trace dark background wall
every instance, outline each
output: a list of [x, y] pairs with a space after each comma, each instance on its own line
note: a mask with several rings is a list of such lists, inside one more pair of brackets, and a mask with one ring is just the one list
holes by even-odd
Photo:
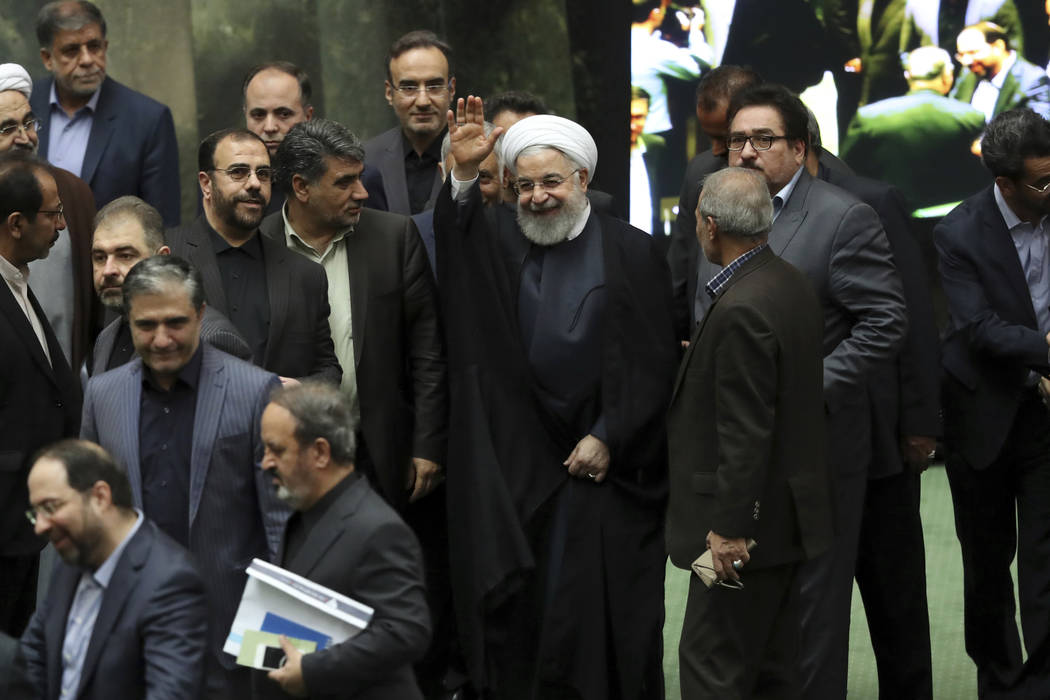
[[[446, 38], [454, 46], [458, 96], [487, 95], [507, 89], [524, 89], [542, 95], [558, 114], [579, 120], [598, 140], [600, 157], [596, 185], [626, 202], [629, 4], [584, 0], [504, 0], [496, 3], [473, 0], [399, 0], [395, 3], [354, 0], [149, 0], [95, 0], [107, 19], [109, 43], [107, 74], [171, 107], [179, 142], [184, 219], [196, 214], [196, 146], [202, 137], [219, 128], [242, 123], [241, 81], [249, 67], [264, 60], [285, 59], [301, 65], [312, 77], [316, 113], [342, 122], [366, 139], [397, 123], [383, 93], [386, 51], [393, 40], [409, 30], [427, 28]], [[40, 2], [0, 0], [0, 61], [22, 63], [34, 77], [45, 75], [33, 29]]]

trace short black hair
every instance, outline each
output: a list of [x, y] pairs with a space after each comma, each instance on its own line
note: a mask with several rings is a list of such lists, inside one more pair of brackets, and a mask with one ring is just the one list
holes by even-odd
[[433, 32], [428, 30], [415, 30], [402, 36], [391, 45], [386, 62], [387, 70], [387, 79], [392, 82], [392, 75], [390, 69], [391, 62], [409, 50], [421, 48], [437, 48], [442, 52], [448, 65], [448, 76], [450, 80], [454, 76], [452, 47]]
[[198, 150], [198, 168], [200, 172], [210, 172], [215, 168], [214, 155], [218, 145], [227, 138], [231, 138], [236, 141], [249, 140], [256, 140], [265, 147], [265, 142], [255, 133], [243, 127], [232, 127], [213, 132], [203, 139]]
[[275, 70], [291, 76], [298, 82], [300, 92], [300, 104], [304, 110], [309, 107], [312, 94], [312, 89], [309, 77], [305, 70], [290, 61], [271, 61], [258, 64], [249, 70], [242, 83], [242, 97], [246, 98], [247, 87], [253, 78], [264, 70]]
[[734, 96], [743, 90], [764, 83], [763, 78], [758, 72], [748, 66], [722, 65], [704, 74], [697, 86], [696, 93], [698, 107], [705, 112], [717, 110], [723, 104], [728, 105]]
[[981, 157], [984, 164], [996, 177], [1018, 178], [1023, 172], [1025, 158], [1050, 156], [1050, 123], [1030, 109], [1016, 108], [999, 114], [989, 123], [981, 142]]
[[12, 149], [0, 156], [0, 220], [6, 220], [11, 213], [19, 212], [33, 223], [43, 203], [43, 193], [37, 176], [37, 172], [47, 172], [46, 165], [36, 155], [20, 149]]
[[59, 0], [45, 4], [39, 11], [36, 20], [36, 33], [40, 47], [50, 50], [53, 44], [55, 34], [59, 31], [76, 31], [90, 24], [99, 24], [103, 39], [107, 32], [107, 27], [104, 17], [97, 6], [86, 0], [77, 0], [73, 3], [66, 0]]
[[42, 459], [52, 459], [64, 465], [69, 486], [81, 494], [89, 490], [100, 480], [109, 485], [113, 504], [120, 509], [131, 509], [133, 505], [131, 489], [127, 474], [110, 454], [102, 447], [86, 440], [64, 439], [38, 451], [33, 459], [33, 464]]
[[550, 114], [550, 109], [541, 97], [526, 91], [512, 90], [496, 94], [483, 101], [486, 117], [490, 122], [497, 115], [505, 111], [509, 111], [518, 114], [532, 113], [538, 115]]
[[766, 106], [775, 109], [779, 114], [783, 123], [786, 137], [791, 140], [800, 139], [809, 148], [808, 126], [809, 114], [806, 107], [795, 93], [782, 85], [769, 83], [752, 86], [736, 94], [729, 103], [727, 118], [730, 125], [741, 108], [756, 106]]

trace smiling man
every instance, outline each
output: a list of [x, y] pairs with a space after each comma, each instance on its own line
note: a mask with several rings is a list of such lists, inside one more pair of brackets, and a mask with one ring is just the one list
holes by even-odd
[[229, 319], [248, 342], [254, 363], [285, 378], [296, 379], [309, 376], [339, 383], [341, 373], [330, 336], [327, 280], [322, 267], [291, 253], [283, 244], [258, 234], [271, 193], [273, 174], [266, 144], [254, 133], [240, 127], [216, 132], [203, 139], [198, 152], [199, 182], [202, 193], [203, 212], [193, 223], [166, 232], [170, 250], [192, 262], [201, 272], [208, 302]]
[[373, 138], [364, 144], [368, 161], [378, 169], [382, 177], [389, 211], [406, 215], [416, 214], [433, 206], [442, 182], [439, 168], [441, 139], [445, 129], [445, 114], [455, 94], [455, 79], [452, 72], [450, 46], [430, 31], [413, 31], [396, 40], [389, 51], [385, 97], [399, 119], [400, 125]]
[[177, 225], [180, 219], [180, 192], [178, 154], [172, 115], [168, 107], [115, 81], [106, 75], [108, 42], [105, 19], [97, 6], [85, 0], [50, 2], [41, 8], [37, 17], [36, 31], [42, 63], [53, 77], [38, 84], [31, 97], [32, 109], [45, 126], [40, 136], [40, 150], [49, 162], [80, 177], [90, 185], [99, 207], [120, 196], [130, 194], [141, 197], [160, 211], [167, 225]]
[[273, 557], [287, 513], [253, 466], [261, 453], [258, 431], [259, 416], [270, 392], [278, 383], [275, 376], [200, 342], [199, 333], [204, 307], [204, 287], [199, 273], [184, 259], [158, 254], [140, 262], [124, 277], [122, 292], [137, 358], [120, 367], [92, 378], [87, 387], [81, 437], [101, 444], [129, 474], [133, 501], [161, 530], [192, 552], [205, 578], [211, 613], [206, 697], [246, 697], [250, 676], [221, 651], [245, 582], [244, 568], [253, 557]]

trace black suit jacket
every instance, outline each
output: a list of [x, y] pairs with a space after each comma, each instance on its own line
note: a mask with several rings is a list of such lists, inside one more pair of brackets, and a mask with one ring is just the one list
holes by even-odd
[[[194, 700], [200, 697], [204, 676], [208, 621], [203, 581], [186, 550], [162, 533], [150, 520], [145, 520], [123, 551], [105, 591], [84, 660], [77, 697], [86, 700], [135, 700], [146, 697]], [[45, 700], [56, 700], [60, 697], [63, 667], [62, 652], [68, 615], [83, 571], [60, 561], [56, 564], [46, 602], [38, 608], [22, 640], [30, 678]]]
[[[322, 267], [288, 250], [285, 245], [261, 235], [270, 312], [269, 331], [265, 357], [253, 359], [256, 364], [283, 377], [319, 379], [338, 384], [341, 378], [341, 370], [335, 355], [328, 322], [329, 312], [326, 277]], [[166, 238], [173, 253], [188, 260], [200, 271], [204, 284], [207, 303], [228, 317], [228, 308], [221, 276], [209, 235], [210, 226], [202, 213], [193, 223], [167, 231]]]
[[[414, 534], [396, 513], [373, 491], [364, 477], [348, 476], [351, 481], [331, 504], [326, 505], [320, 520], [294, 557], [288, 558], [283, 550], [278, 559], [282, 567], [374, 608], [373, 618], [364, 631], [346, 641], [303, 657], [302, 670], [309, 697], [353, 700], [422, 699], [410, 665], [424, 654], [430, 638], [430, 620], [424, 593], [422, 556]], [[275, 684], [257, 673], [255, 683], [260, 698], [288, 698]]]
[[[356, 379], [361, 413], [361, 428], [369, 453], [376, 466], [380, 493], [397, 508], [405, 501], [404, 476], [411, 457], [420, 457], [445, 464], [447, 393], [445, 356], [433, 280], [422, 239], [409, 217], [364, 208], [354, 231], [345, 238], [350, 282], [350, 299]], [[286, 246], [283, 215], [279, 211], [265, 219], [260, 229], [266, 239], [282, 247]]]
[[[157, 208], [168, 227], [180, 222], [180, 193], [178, 152], [172, 115], [168, 107], [107, 77], [99, 88], [100, 93], [80, 176], [91, 186], [98, 208], [123, 195], [138, 196]], [[49, 98], [53, 79], [49, 77], [35, 83], [30, 102], [35, 114], [50, 124]], [[50, 129], [46, 128], [40, 134], [39, 152], [46, 157], [49, 146]]]
[[[370, 191], [370, 198], [377, 197], [381, 201], [385, 199], [387, 211], [407, 216], [411, 215], [405, 169], [404, 140], [401, 127], [397, 126], [380, 134], [365, 142], [366, 162], [378, 172], [378, 177], [370, 178], [366, 183], [366, 187], [370, 183], [375, 192]], [[429, 197], [424, 209], [432, 209], [442, 183], [440, 168], [436, 168], [434, 180]]]
[[884, 183], [861, 177], [844, 174], [821, 167], [820, 178], [845, 190], [873, 208], [878, 215], [885, 231], [895, 265], [899, 273], [908, 317], [908, 327], [903, 346], [895, 357], [882, 363], [870, 373], [867, 384], [871, 407], [873, 456], [868, 478], [876, 478], [899, 473], [904, 469], [899, 442], [900, 436], [939, 436], [941, 432], [939, 408], [939, 339], [921, 250], [911, 228], [909, 216], [900, 192]]
[[994, 199], [993, 188], [989, 187], [961, 203], [935, 227], [934, 234], [943, 286], [948, 303], [949, 319], [942, 349], [944, 373], [944, 438], [950, 450], [961, 455], [973, 469], [986, 468], [1001, 451], [1012, 425], [1030, 369], [1046, 375], [1050, 370], [1047, 341], [1038, 326], [1026, 279], [1012, 239]]
[[0, 556], [18, 556], [36, 553], [43, 545], [24, 516], [29, 504], [26, 480], [31, 466], [30, 460], [37, 450], [64, 437], [75, 437], [79, 431], [80, 413], [80, 394], [78, 385], [43, 311], [30, 288], [29, 299], [43, 327], [52, 364], [49, 364], [31, 325], [6, 281], [0, 278], [0, 361]]
[[668, 550], [675, 565], [686, 569], [706, 548], [705, 537], [709, 530], [725, 537], [746, 537], [757, 541], [749, 568], [759, 568], [812, 558], [829, 546], [832, 537], [831, 482], [826, 462], [822, 391], [823, 319], [820, 304], [807, 278], [767, 248], [742, 265], [716, 299], [693, 336], [680, 368], [668, 415], [670, 494], [666, 534]]

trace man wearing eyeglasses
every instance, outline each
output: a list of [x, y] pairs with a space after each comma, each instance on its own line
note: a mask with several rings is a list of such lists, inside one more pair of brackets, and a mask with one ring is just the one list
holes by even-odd
[[330, 332], [326, 274], [321, 266], [291, 252], [284, 244], [261, 235], [258, 230], [271, 194], [273, 175], [267, 146], [258, 135], [242, 127], [218, 131], [205, 138], [198, 149], [199, 181], [204, 212], [192, 223], [167, 231], [167, 241], [173, 253], [190, 261], [202, 272], [208, 302], [230, 320], [250, 346], [254, 363], [279, 375], [284, 380], [311, 377], [339, 384], [341, 373]]
[[386, 98], [400, 121], [400, 125], [373, 138], [364, 144], [367, 162], [379, 170], [389, 211], [404, 215], [413, 215], [433, 207], [442, 182], [439, 166], [441, 141], [445, 128], [445, 114], [455, 94], [455, 79], [452, 75], [451, 47], [430, 31], [413, 31], [399, 38], [391, 47], [387, 62]]
[[98, 207], [120, 196], [129, 194], [138, 196], [160, 210], [167, 226], [177, 225], [180, 220], [180, 193], [178, 153], [172, 114], [168, 107], [115, 81], [106, 74], [108, 43], [105, 20], [99, 8], [86, 0], [60, 1], [44, 4], [37, 16], [36, 31], [42, 62], [52, 78], [39, 82], [31, 98], [32, 109], [45, 125], [40, 142], [41, 151], [50, 163], [66, 169], [85, 180], [92, 189]]
[[1018, 107], [1026, 107], [1046, 118], [1050, 118], [1050, 79], [1042, 68], [1028, 62], [1012, 48], [1006, 31], [994, 22], [984, 21], [965, 28], [958, 36], [956, 58], [965, 69], [956, 84], [951, 96], [972, 106], [984, 113], [988, 122], [1004, 111]]
[[[802, 621], [801, 664], [805, 697], [836, 698], [845, 696], [852, 587], [868, 467], [871, 457], [871, 409], [866, 387], [870, 370], [895, 357], [903, 342], [908, 318], [901, 284], [881, 222], [873, 209], [844, 191], [806, 173], [804, 163], [809, 146], [807, 109], [793, 92], [781, 86], [769, 84], [752, 87], [736, 95], [729, 106], [728, 165], [754, 169], [764, 176], [774, 203], [774, 223], [768, 239], [773, 251], [805, 273], [817, 292], [824, 314], [824, 398], [827, 416], [828, 455], [835, 465], [836, 538], [828, 552], [800, 566]], [[706, 285], [718, 274], [720, 267], [701, 257], [697, 284]], [[700, 323], [711, 306], [711, 298], [697, 294], [695, 312]]]
[[[1045, 566], [1050, 535], [1050, 502], [1046, 497], [1050, 476], [1050, 413], [1046, 406], [1045, 378], [1050, 372], [1050, 279], [1047, 262], [1050, 206], [1050, 124], [1032, 111], [1021, 109], [1004, 112], [990, 123], [983, 138], [982, 157], [995, 182], [957, 206], [933, 231], [950, 316], [942, 351], [945, 463], [951, 489], [964, 569], [965, 638], [967, 652], [976, 665], [980, 697], [1050, 697], [1050, 666], [1045, 662], [1050, 649], [1050, 574]], [[1015, 605], [1010, 566], [1017, 554], [1019, 600], [1027, 661], [1022, 663], [1021, 645], [1014, 621]]]
[[[90, 245], [93, 219], [96, 213], [94, 197], [88, 185], [72, 173], [52, 165], [50, 171], [56, 182], [63, 205], [67, 235], [61, 236], [46, 259], [34, 263], [32, 267], [38, 298], [72, 367], [77, 368], [89, 352], [95, 337], [102, 325], [102, 308], [91, 292]], [[19, 64], [0, 64], [0, 154], [14, 149], [36, 154], [40, 135], [43, 128], [41, 120], [33, 113], [29, 100], [33, 85], [29, 75]]]
[[75, 436], [79, 425], [79, 389], [58, 341], [30, 285], [29, 262], [47, 257], [64, 224], [57, 187], [46, 165], [27, 152], [19, 150], [0, 155], [0, 272], [4, 280], [0, 288], [0, 397], [0, 482], [0, 631], [19, 636], [36, 604], [38, 557], [42, 545], [24, 519], [14, 518], [16, 512], [28, 506], [26, 479], [34, 451], [61, 438]]

